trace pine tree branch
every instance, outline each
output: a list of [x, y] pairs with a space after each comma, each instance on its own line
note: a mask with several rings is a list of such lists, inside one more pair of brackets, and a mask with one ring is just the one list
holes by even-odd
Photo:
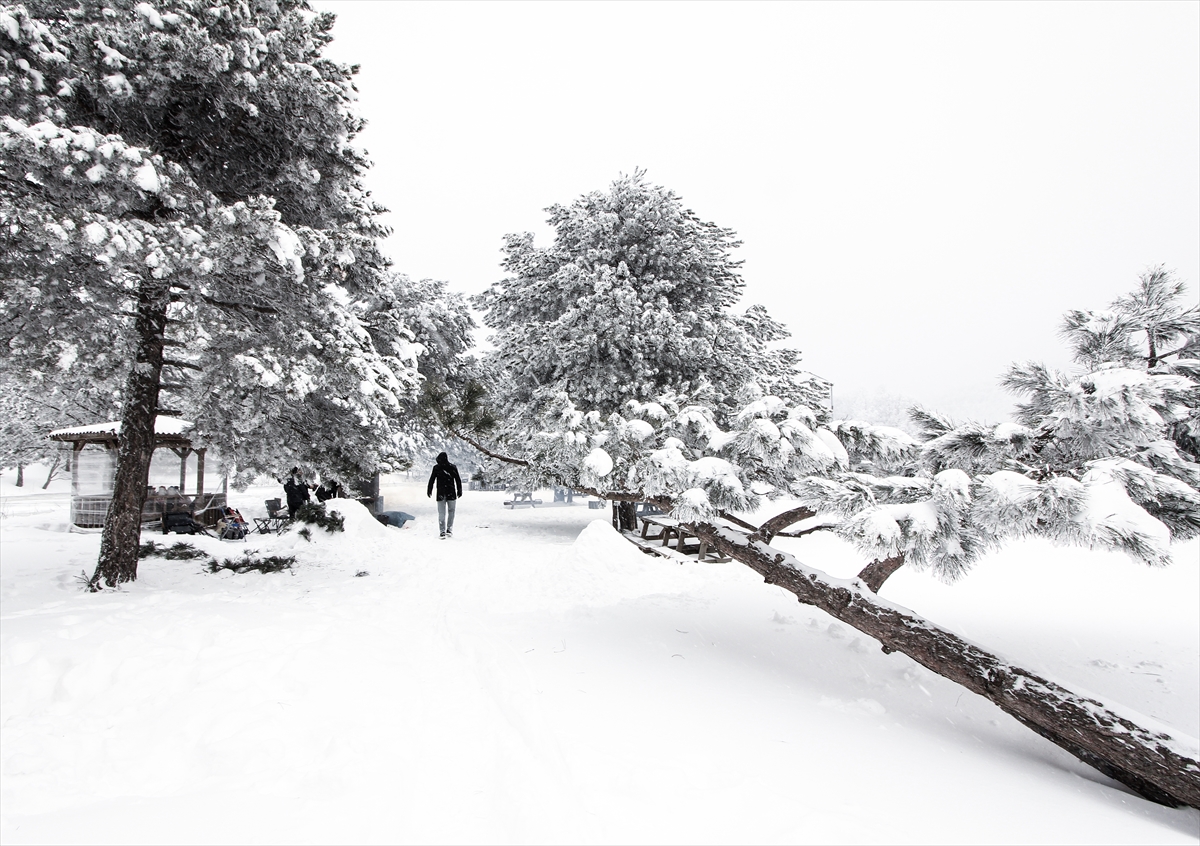
[[[1176, 355], [1186, 350], [1194, 343], [1190, 341], [1172, 351], [1159, 354], [1156, 357], [1156, 362], [1161, 363], [1163, 359]], [[1153, 364], [1148, 366], [1154, 366]]]
[[452, 434], [470, 445], [480, 452], [491, 458], [517, 466], [530, 467], [530, 463], [527, 461], [499, 454], [492, 451], [468, 435], [456, 429], [447, 427]]
[[236, 312], [247, 310], [263, 314], [275, 314], [279, 312], [275, 307], [259, 305], [245, 302], [238, 302], [222, 300], [208, 295], [201, 295], [200, 299], [206, 303], [220, 308], [224, 308]]
[[163, 364], [164, 366], [168, 366], [202, 372], [203, 368], [196, 364], [170, 359], [164, 359]]
[[834, 528], [834, 524], [824, 524], [824, 523], [800, 531], [792, 532], [782, 531], [777, 533], [774, 537], [795, 538], [799, 538], [820, 531], [827, 531]]
[[[603, 492], [591, 487], [583, 486], [560, 479], [555, 479], [556, 483], [580, 493], [611, 501], [628, 502], [646, 502], [668, 511], [674, 506], [670, 499], [661, 497], [648, 497], [642, 492], [607, 491]], [[497, 453], [489, 449], [472, 437], [457, 429], [449, 428], [450, 432], [482, 453], [494, 459], [517, 466], [531, 467], [530, 462]]]
[[718, 511], [719, 515], [725, 520], [733, 524], [752, 532], [758, 532], [759, 528], [725, 511]]
[[871, 591], [877, 594], [885, 581], [905, 563], [905, 558], [904, 554], [873, 561], [860, 571], [857, 576]]
[[775, 516], [764, 523], [756, 532], [756, 539], [761, 539], [764, 543], [768, 543], [785, 528], [803, 520], [816, 516], [816, 512], [804, 506], [800, 506]]

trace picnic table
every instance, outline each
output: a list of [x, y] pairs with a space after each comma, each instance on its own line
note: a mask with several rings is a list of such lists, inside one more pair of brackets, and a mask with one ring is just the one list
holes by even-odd
[[519, 505], [523, 505], [527, 504], [532, 507], [542, 504], [542, 500], [533, 498], [533, 492], [529, 491], [522, 491], [518, 492], [513, 492], [511, 501], [505, 501], [503, 504], [511, 509], [515, 509]]
[[[638, 517], [642, 522], [641, 538], [644, 542], [642, 546], [651, 547], [654, 541], [661, 541], [661, 547], [667, 550], [689, 558], [695, 555], [697, 561], [710, 560], [720, 562], [732, 560], [718, 552], [711, 550], [707, 542], [690, 533], [677, 519], [662, 514], [643, 514]], [[670, 542], [673, 538], [676, 542], [673, 551]]]

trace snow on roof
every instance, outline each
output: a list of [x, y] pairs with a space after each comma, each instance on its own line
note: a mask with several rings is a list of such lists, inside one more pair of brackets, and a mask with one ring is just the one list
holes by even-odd
[[[50, 437], [56, 439], [69, 439], [75, 436], [92, 435], [111, 435], [115, 437], [119, 434], [121, 426], [120, 420], [58, 429], [50, 432]], [[155, 435], [171, 435], [182, 436], [185, 431], [193, 426], [193, 422], [167, 416], [157, 416], [155, 426]]]

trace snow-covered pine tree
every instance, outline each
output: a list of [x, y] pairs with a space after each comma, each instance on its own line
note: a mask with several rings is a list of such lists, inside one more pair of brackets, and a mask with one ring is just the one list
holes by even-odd
[[[1037, 363], [1015, 364], [1004, 378], [1003, 385], [1024, 398], [1013, 421], [998, 425], [958, 424], [920, 408], [912, 415], [924, 432], [919, 462], [927, 476], [955, 467], [974, 477], [969, 517], [988, 548], [1014, 537], [1035, 533], [1063, 543], [1118, 549], [1150, 565], [1170, 562], [1170, 542], [1200, 535], [1200, 469], [1195, 452], [1200, 425], [1200, 360], [1193, 358], [1200, 325], [1200, 307], [1186, 305], [1186, 287], [1159, 266], [1143, 273], [1135, 290], [1099, 312], [1071, 311], [1064, 316], [1062, 331], [1081, 370], [1066, 374]], [[952, 576], [958, 569], [946, 570], [935, 557], [928, 563]]]
[[341, 474], [372, 469], [387, 451], [404, 447], [392, 421], [419, 385], [411, 333], [375, 296], [387, 279], [376, 241], [383, 230], [360, 180], [366, 161], [349, 143], [362, 125], [353, 114], [353, 70], [320, 57], [334, 19], [294, 0], [265, 4], [175, 2], [156, 4], [47, 2], [0, 6], [0, 254], [0, 338], [6, 345], [5, 369], [17, 375], [50, 373], [66, 359], [88, 362], [105, 353], [124, 367], [122, 434], [114, 496], [93, 585], [135, 579], [139, 516], [160, 392], [166, 392], [165, 407], [196, 419], [196, 432], [243, 470], [276, 468], [300, 461]]
[[0, 382], [0, 468], [17, 468], [16, 487], [23, 487], [25, 482], [24, 468], [28, 465], [41, 460], [54, 453], [57, 445], [50, 442], [46, 436], [47, 429], [40, 429], [37, 424], [38, 417], [36, 408], [24, 391], [5, 390]]
[[420, 345], [421, 355], [418, 361], [419, 372], [428, 382], [440, 383], [454, 380], [463, 369], [468, 352], [473, 345], [472, 333], [477, 328], [464, 295], [450, 290], [447, 282], [431, 279], [413, 280], [404, 274], [392, 272], [376, 295], [380, 311], [397, 315], [412, 334], [414, 343]]
[[[733, 251], [740, 244], [733, 231], [702, 220], [670, 189], [649, 183], [641, 170], [617, 178], [608, 189], [583, 195], [570, 204], [547, 208], [555, 239], [548, 247], [536, 247], [530, 233], [506, 236], [503, 267], [510, 275], [473, 300], [491, 329], [495, 351], [484, 358], [476, 378], [462, 392], [470, 401], [485, 393], [488, 401], [477, 403], [484, 418], [500, 422], [487, 438], [512, 450], [523, 449], [545, 413], [554, 414], [564, 394], [581, 413], [607, 415], [622, 411], [628, 401], [652, 402], [665, 393], [708, 409], [714, 419], [723, 422], [743, 389], [752, 382], [788, 399], [808, 404], [823, 416], [828, 412], [830, 383], [798, 368], [799, 352], [777, 346], [789, 333], [760, 306], [733, 311], [745, 287]], [[452, 393], [442, 418], [459, 434], [479, 434], [479, 417], [464, 412]], [[632, 523], [632, 509], [628, 506], [619, 518], [624, 526]]]
[[642, 170], [615, 180], [608, 190], [585, 194], [569, 205], [555, 205], [546, 210], [555, 233], [553, 244], [537, 248], [530, 233], [505, 237], [503, 269], [510, 275], [473, 300], [494, 333], [490, 365], [498, 374], [495, 399], [507, 418], [535, 416], [565, 391], [581, 408], [606, 414], [619, 410], [627, 400], [650, 401], [669, 390], [714, 406], [731, 399], [747, 381], [765, 379], [776, 393], [821, 407], [829, 385], [797, 369], [798, 353], [772, 347], [789, 334], [758, 305], [739, 315], [731, 311], [745, 288], [732, 252], [739, 244], [733, 231], [699, 219], [672, 190], [648, 183]]
[[65, 425], [76, 425], [114, 418], [119, 412], [119, 384], [107, 378], [102, 362], [90, 368], [69, 366], [69, 373], [58, 370], [49, 374], [37, 372], [26, 373], [19, 382], [12, 373], [0, 367], [0, 468], [50, 460], [51, 466], [44, 488], [64, 464], [60, 444], [50, 441], [47, 436], [52, 429]]

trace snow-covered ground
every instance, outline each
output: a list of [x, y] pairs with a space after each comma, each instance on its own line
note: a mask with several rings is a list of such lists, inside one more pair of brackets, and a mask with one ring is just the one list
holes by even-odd
[[[74, 577], [94, 566], [99, 536], [66, 533], [67, 495], [43, 495], [36, 473], [22, 495], [0, 478], [0, 788], [0, 838], [5, 842], [382, 842], [1197, 843], [1200, 813], [1159, 807], [1135, 797], [1017, 724], [993, 706], [795, 600], [739, 564], [679, 564], [642, 555], [584, 506], [505, 510], [502, 493], [469, 493], [460, 503], [454, 540], [438, 540], [435, 511], [420, 482], [393, 477], [386, 504], [418, 515], [405, 530], [379, 526], [356, 503], [344, 503], [345, 534], [253, 538], [245, 544], [199, 538], [195, 545], [223, 558], [251, 549], [297, 555], [291, 574], [209, 575], [197, 563], [144, 559], [138, 581], [120, 592], [84, 594]], [[1179, 546], [1176, 566], [1155, 572], [1116, 556], [1024, 543], [992, 557], [953, 588], [903, 569], [885, 586], [884, 595], [1069, 686], [1130, 707], [1191, 736], [1200, 735], [1200, 544]], [[815, 536], [781, 543], [812, 565], [848, 576], [860, 563], [837, 541]], [[251, 517], [278, 489], [254, 488], [230, 499]]]

